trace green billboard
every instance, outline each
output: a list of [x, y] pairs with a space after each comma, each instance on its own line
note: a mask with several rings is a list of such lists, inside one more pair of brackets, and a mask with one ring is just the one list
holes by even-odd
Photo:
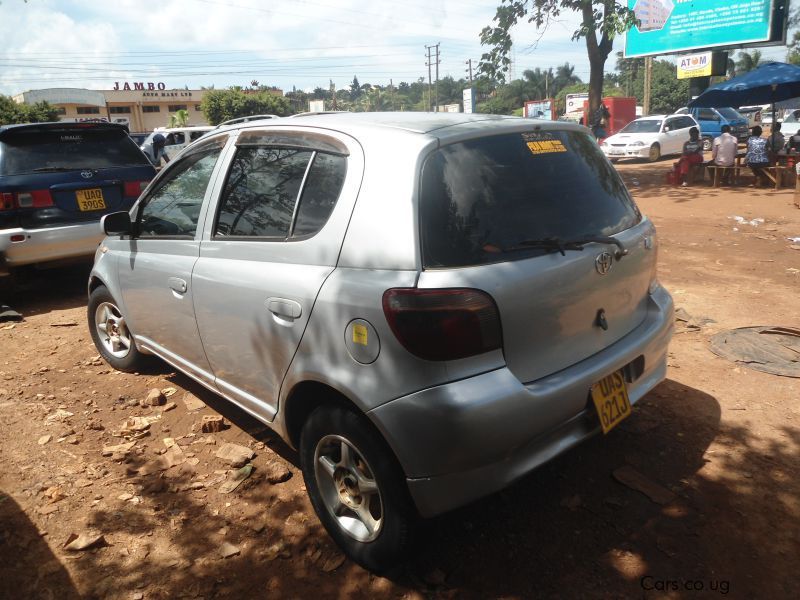
[[[779, 19], [778, 30], [782, 27], [783, 15], [785, 11], [785, 0], [627, 0], [628, 8], [632, 9], [640, 22], [639, 26], [631, 29], [626, 35], [625, 56], [630, 57], [675, 53], [694, 50], [757, 44], [761, 45], [776, 41], [775, 18]], [[777, 36], [782, 39], [779, 31]]]

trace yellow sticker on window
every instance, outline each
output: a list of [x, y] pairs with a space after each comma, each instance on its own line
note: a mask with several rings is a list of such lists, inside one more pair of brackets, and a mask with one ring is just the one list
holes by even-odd
[[353, 329], [353, 343], [364, 345], [366, 346], [368, 343], [368, 330], [366, 326], [359, 324], [354, 324]]
[[530, 151], [535, 155], [551, 153], [567, 152], [566, 148], [560, 140], [554, 139], [549, 140], [529, 141], [527, 145]]

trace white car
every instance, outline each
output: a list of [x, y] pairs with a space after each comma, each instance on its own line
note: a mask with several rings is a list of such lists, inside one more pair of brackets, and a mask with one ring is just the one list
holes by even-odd
[[683, 145], [689, 138], [689, 130], [693, 127], [701, 128], [690, 115], [654, 115], [636, 119], [628, 124], [618, 133], [607, 138], [602, 142], [601, 147], [606, 156], [613, 162], [622, 158], [645, 158], [652, 162], [656, 161], [662, 156], [682, 153]]

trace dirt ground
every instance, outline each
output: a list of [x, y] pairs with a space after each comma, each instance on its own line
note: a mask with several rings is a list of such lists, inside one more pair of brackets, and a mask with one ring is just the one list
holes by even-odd
[[[425, 524], [429, 542], [391, 579], [377, 577], [343, 559], [320, 526], [308, 502], [295, 454], [265, 428], [165, 365], [135, 376], [117, 373], [99, 360], [85, 325], [85, 267], [51, 271], [30, 280], [1, 300], [25, 315], [23, 323], [0, 323], [0, 597], [11, 598], [398, 598], [797, 598], [800, 578], [800, 381], [762, 373], [717, 357], [709, 351], [709, 337], [720, 331], [750, 325], [800, 326], [800, 246], [786, 238], [800, 236], [800, 211], [793, 206], [793, 192], [750, 188], [665, 187], [663, 176], [671, 160], [654, 164], [617, 164], [641, 208], [657, 224], [660, 242], [659, 277], [695, 324], [679, 323], [671, 347], [668, 378], [637, 405], [632, 416], [607, 436], [595, 437], [499, 494]], [[219, 492], [231, 467], [214, 455], [228, 441], [254, 450], [253, 474], [229, 494]], [[126, 454], [103, 456], [102, 448], [127, 442], [114, 435], [131, 416], [152, 417], [149, 429]], [[220, 433], [202, 434], [196, 427], [204, 415], [222, 414], [231, 427]], [[176, 408], [139, 406], [152, 388], [165, 389]], [[67, 550], [74, 533], [79, 545], [103, 538], [86, 550]], [[643, 483], [622, 483], [632, 468]], [[188, 410], [199, 398], [206, 406]]]

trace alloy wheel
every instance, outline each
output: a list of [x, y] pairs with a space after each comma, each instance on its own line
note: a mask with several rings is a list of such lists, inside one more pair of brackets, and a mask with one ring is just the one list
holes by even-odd
[[384, 520], [384, 509], [380, 490], [372, 470], [366, 460], [356, 447], [347, 439], [338, 435], [326, 435], [320, 439], [316, 446], [314, 460], [315, 477], [325, 507], [345, 533], [359, 542], [369, 542], [375, 540], [380, 533]]
[[130, 351], [132, 343], [130, 333], [126, 324], [125, 319], [119, 310], [114, 304], [107, 302], [102, 302], [97, 307], [95, 311], [95, 325], [99, 339], [106, 351], [113, 356], [117, 358], [123, 358], [127, 356]]

